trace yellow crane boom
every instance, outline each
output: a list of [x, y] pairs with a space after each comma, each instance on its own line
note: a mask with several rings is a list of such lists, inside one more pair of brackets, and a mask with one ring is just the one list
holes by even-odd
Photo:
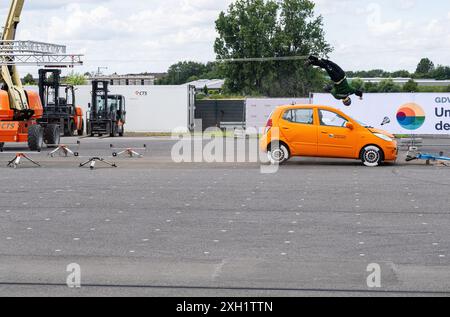
[[[10, 103], [10, 108], [16, 112], [17, 112], [18, 117], [26, 116], [25, 117], [32, 115], [32, 112], [30, 112], [27, 99], [26, 94], [23, 88], [19, 73], [15, 65], [10, 65], [8, 66], [1, 66], [0, 82], [4, 83], [9, 93]], [[12, 0], [9, 12], [4, 29], [2, 37], [2, 41], [11, 41], [15, 39], [17, 27], [20, 22], [20, 19], [25, 0]], [[6, 42], [1, 42], [0, 45], [7, 45]]]

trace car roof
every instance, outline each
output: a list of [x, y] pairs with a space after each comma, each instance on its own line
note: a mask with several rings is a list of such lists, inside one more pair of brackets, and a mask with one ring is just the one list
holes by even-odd
[[281, 110], [282, 111], [290, 109], [307, 109], [316, 108], [325, 110], [340, 111], [339, 109], [328, 106], [321, 105], [305, 104], [298, 104], [296, 105], [286, 105], [278, 107], [277, 110]]

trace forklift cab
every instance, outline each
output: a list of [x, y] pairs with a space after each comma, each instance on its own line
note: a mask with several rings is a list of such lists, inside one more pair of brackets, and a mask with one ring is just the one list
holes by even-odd
[[112, 137], [118, 135], [123, 137], [124, 131], [124, 126], [126, 119], [126, 112], [125, 97], [121, 95], [110, 95], [108, 89], [109, 81], [92, 81], [92, 104], [90, 104], [89, 125], [89, 133], [92, 137], [95, 133], [100, 136], [104, 134], [108, 134]]
[[115, 105], [113, 110], [116, 114], [117, 120], [119, 120], [123, 123], [127, 122], [126, 121], [126, 107], [125, 100], [124, 96], [120, 95], [116, 95], [115, 97], [116, 97]]
[[97, 96], [97, 99], [95, 107], [91, 107], [91, 113], [93, 114], [93, 118], [116, 121], [121, 121], [125, 124], [126, 115], [126, 111], [125, 100], [124, 96], [120, 95], [108, 95], [106, 100], [105, 96]]
[[76, 131], [79, 135], [83, 135], [84, 126], [82, 110], [81, 108], [76, 106], [75, 87], [71, 85], [61, 84], [61, 70], [57, 69], [39, 69], [39, 93], [42, 105], [44, 110], [42, 118], [37, 122], [45, 128], [51, 125], [57, 125], [60, 131], [63, 131], [65, 136], [73, 136]]
[[75, 100], [75, 90], [73, 86], [69, 85], [64, 85], [60, 83], [61, 70], [53, 70], [41, 69], [39, 72], [39, 91], [44, 110], [44, 116], [51, 116], [58, 113], [61, 114], [75, 115], [76, 111]]

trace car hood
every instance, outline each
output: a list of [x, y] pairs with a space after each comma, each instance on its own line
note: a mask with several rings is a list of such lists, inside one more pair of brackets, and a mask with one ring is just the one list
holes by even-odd
[[373, 128], [368, 128], [369, 131], [373, 133], [377, 133], [385, 135], [393, 139], [395, 139], [395, 136], [392, 134], [384, 130]]

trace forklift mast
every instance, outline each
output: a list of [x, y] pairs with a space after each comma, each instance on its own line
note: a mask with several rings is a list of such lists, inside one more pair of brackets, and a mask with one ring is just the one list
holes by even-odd
[[92, 96], [91, 115], [91, 119], [108, 119], [108, 107], [109, 92], [108, 87], [109, 83], [108, 81], [94, 80], [92, 83]]
[[[39, 94], [44, 108], [47, 108], [50, 104], [57, 108], [59, 106], [60, 88], [60, 82], [61, 70], [57, 69], [53, 69], [49, 70], [45, 69], [39, 69]], [[52, 97], [53, 100], [49, 101], [49, 97]]]

